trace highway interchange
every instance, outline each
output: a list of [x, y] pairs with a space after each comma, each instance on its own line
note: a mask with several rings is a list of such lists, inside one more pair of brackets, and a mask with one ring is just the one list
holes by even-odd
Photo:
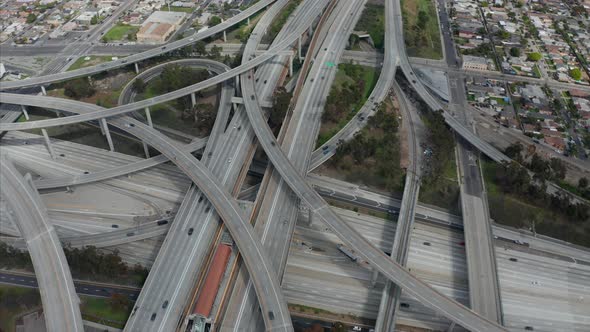
[[[423, 305], [441, 313], [465, 328], [475, 331], [502, 331], [496, 317], [488, 319], [465, 307], [466, 301], [457, 301], [418, 278], [386, 255], [334, 212], [308, 182], [305, 175], [335, 153], [337, 141], [350, 139], [361, 127], [360, 114], [368, 116], [387, 94], [398, 63], [413, 87], [434, 110], [447, 109], [414, 76], [403, 45], [399, 1], [386, 1], [386, 48], [394, 55], [385, 59], [379, 80], [368, 101], [354, 119], [326, 145], [330, 152], [313, 151], [325, 98], [335, 74], [335, 68], [325, 67], [326, 62], [338, 62], [365, 1], [303, 1], [268, 50], [258, 55], [256, 50], [265, 29], [286, 2], [278, 0], [263, 16], [246, 44], [242, 65], [231, 69], [209, 63], [210, 68], [217, 68], [217, 75], [200, 83], [170, 93], [108, 109], [97, 106], [58, 98], [1, 92], [2, 103], [46, 108], [80, 115], [18, 123], [0, 123], [0, 131], [14, 131], [70, 124], [94, 120], [107, 121], [109, 125], [131, 134], [163, 154], [159, 156], [97, 172], [33, 181], [37, 189], [71, 186], [111, 179], [144, 170], [167, 161], [173, 162], [195, 185], [190, 187], [170, 226], [157, 221], [137, 227], [137, 233], [122, 240], [124, 230], [104, 234], [102, 239], [93, 235], [67, 240], [81, 246], [91, 244], [106, 247], [167, 234], [125, 329], [131, 331], [147, 330], [166, 331], [176, 328], [189, 303], [188, 292], [196, 281], [199, 269], [206, 259], [205, 253], [217, 240], [211, 241], [226, 228], [237, 245], [245, 268], [240, 270], [242, 286], [234, 288], [230, 303], [235, 303], [227, 313], [229, 323], [224, 322], [221, 328], [257, 330], [261, 328], [256, 312], [258, 304], [262, 309], [259, 313], [268, 331], [293, 330], [280, 283], [287, 263], [287, 254], [298, 216], [299, 199], [306, 205], [309, 214], [323, 221], [340, 240], [353, 249], [371, 266]], [[154, 130], [147, 110], [148, 125], [125, 115], [217, 85], [238, 76], [243, 100], [229, 121], [230, 104], [224, 96], [211, 136], [207, 139], [197, 139], [184, 146]], [[309, 47], [306, 63], [314, 58], [297, 87], [297, 101], [289, 115], [289, 125], [281, 130], [278, 141], [269, 128], [261, 106], [272, 94], [280, 76], [285, 72], [285, 62], [293, 60], [282, 51], [302, 42], [302, 36], [317, 23], [314, 37], [320, 35], [317, 47]], [[58, 74], [45, 75], [20, 81], [0, 83], [0, 90], [40, 86], [124, 66], [189, 45], [230, 27], [276, 1], [261, 1], [218, 26], [187, 38], [119, 60], [100, 65]], [[235, 201], [256, 147], [254, 138], [273, 164], [267, 173], [272, 174], [264, 188], [265, 195], [250, 217]], [[418, 160], [413, 160], [414, 174], [407, 177], [406, 193], [401, 204], [406, 230], [398, 233], [398, 249], [407, 253], [418, 189], [413, 186]], [[444, 113], [449, 125], [474, 146], [496, 161], [508, 160], [505, 156], [478, 137], [454, 117]], [[46, 311], [46, 320], [74, 325], [57, 328], [48, 323], [51, 331], [75, 331], [81, 323], [78, 312], [71, 310], [72, 317], [65, 311], [53, 313]], [[5, 198], [15, 192], [29, 192], [29, 199], [9, 200], [11, 207], [25, 205], [35, 201], [30, 184], [14, 180], [13, 185], [2, 188]], [[63, 278], [63, 289], [73, 290], [72, 276]], [[197, 241], [190, 240], [186, 234], [188, 228], [197, 230]], [[8, 182], [14, 172], [8, 167], [1, 170]], [[204, 148], [203, 157], [198, 160], [189, 153]], [[61, 302], [73, 309], [75, 296]], [[256, 216], [256, 228], [250, 227], [249, 219]], [[395, 259], [401, 263], [406, 259], [403, 254]], [[223, 221], [224, 228], [218, 228], [218, 217]], [[268, 252], [283, 252], [269, 258]], [[27, 240], [27, 234], [21, 230], [20, 235]], [[489, 233], [486, 240], [493, 242]], [[168, 280], [164, 286], [159, 280]], [[165, 300], [168, 307], [160, 305]]]

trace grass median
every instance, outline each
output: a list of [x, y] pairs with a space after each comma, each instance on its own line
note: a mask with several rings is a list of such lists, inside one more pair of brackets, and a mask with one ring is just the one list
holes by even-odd
[[434, 0], [402, 0], [403, 28], [404, 36], [407, 52], [409, 56], [433, 59], [443, 59], [442, 48], [437, 11], [435, 5]]
[[325, 143], [348, 123], [364, 105], [376, 84], [380, 73], [374, 68], [348, 63], [344, 63], [339, 65], [326, 105], [322, 118], [322, 124], [317, 142], [318, 147]]

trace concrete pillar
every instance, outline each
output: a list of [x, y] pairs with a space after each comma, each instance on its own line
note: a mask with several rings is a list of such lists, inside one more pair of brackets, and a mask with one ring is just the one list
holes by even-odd
[[36, 188], [35, 187], [33, 183], [31, 174], [28, 172], [23, 176], [25, 177], [23, 177], [26, 182], [28, 182], [28, 183], [32, 188]]
[[249, 27], [250, 23], [250, 17], [248, 17], [247, 20], [247, 24]]
[[153, 125], [151, 117], [151, 113], [149, 107], [147, 107], [145, 108], [146, 118], [148, 122], [148, 125], [153, 128]]
[[149, 150], [148, 146], [145, 142], [141, 142], [143, 143], [144, 152], [146, 156], [146, 158], [150, 158]]
[[301, 46], [302, 41], [301, 38], [302, 40], [301, 36], [299, 36], [297, 44], [298, 58], [300, 61], [301, 59], [301, 52], [302, 44]]
[[99, 119], [99, 126], [101, 133], [101, 135], [105, 136], [106, 134], [105, 129], [104, 131], [104, 127], [101, 121]]
[[44, 86], [41, 86], [42, 94], [44, 96], [46, 96], [47, 95], [46, 90]]
[[223, 38], [224, 42], [227, 42], [227, 35], [225, 29], [223, 32]]
[[451, 332], [453, 331], [456, 324], [455, 322], [451, 322], [451, 323], [448, 329], [447, 328], [447, 332]]
[[375, 270], [374, 268], [371, 280], [371, 286], [374, 287], [375, 287], [379, 274], [379, 272], [376, 268]]
[[293, 62], [294, 58], [293, 55], [290, 55], [289, 60], [289, 76], [292, 77], [293, 75]]
[[30, 119], [27, 111], [25, 106], [23, 105], [21, 105], [21, 108], [26, 120], [28, 121]]
[[191, 97], [191, 101], [193, 108], [196, 104], [196, 97], [194, 92], [190, 94]]
[[51, 142], [47, 133], [46, 129], [41, 129], [43, 135], [49, 152], [51, 157], [55, 160], [56, 158], [56, 156], [52, 146]]
[[106, 136], [110, 151], [113, 152], [114, 152], [114, 147], [111, 135], [110, 134], [106, 120], [107, 119], [101, 118], [103, 119], [100, 119], [101, 126], [105, 136]]
[[136, 63], [134, 63], [136, 74], [139, 74], [139, 69], [137, 61]]
[[232, 103], [234, 111], [235, 112], [237, 112], [239, 107], [240, 106], [236, 103]]
[[308, 30], [308, 37], [312, 37], [313, 33], [313, 28], [311, 25]]

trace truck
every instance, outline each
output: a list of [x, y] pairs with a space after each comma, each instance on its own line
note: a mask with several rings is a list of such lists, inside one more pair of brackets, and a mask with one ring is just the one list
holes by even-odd
[[355, 261], [355, 262], [359, 260], [359, 258], [355, 251], [342, 244], [338, 244], [337, 246], [339, 250], [347, 256], [353, 261]]

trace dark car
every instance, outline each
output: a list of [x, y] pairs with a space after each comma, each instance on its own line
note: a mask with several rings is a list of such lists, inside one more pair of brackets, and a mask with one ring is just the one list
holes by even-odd
[[162, 307], [164, 310], [168, 305], [169, 301], [167, 300], [163, 302]]
[[156, 317], [156, 313], [153, 313], [151, 316], [150, 320], [153, 321], [154, 321]]
[[189, 228], [188, 233], [189, 236], [193, 234], [194, 229], [193, 228]]

